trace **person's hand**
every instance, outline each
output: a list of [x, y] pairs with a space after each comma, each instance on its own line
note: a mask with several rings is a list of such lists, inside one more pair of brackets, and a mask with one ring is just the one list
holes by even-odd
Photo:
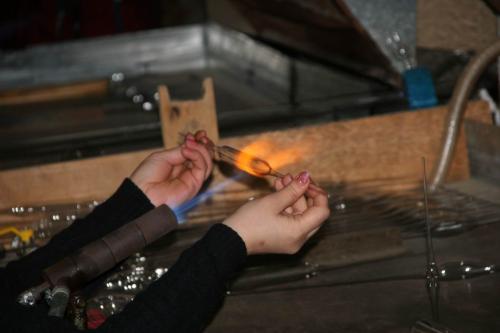
[[185, 138], [185, 142], [180, 146], [169, 150], [160, 151], [153, 153], [142, 162], [133, 173], [130, 178], [143, 192], [149, 199], [153, 205], [158, 206], [162, 204], [166, 204], [173, 209], [192, 198], [197, 194], [205, 180], [210, 176], [213, 166], [211, 152], [206, 148], [212, 143], [204, 131], [198, 131], [195, 135], [187, 134]]
[[249, 202], [224, 221], [224, 224], [230, 227], [238, 233], [245, 243], [248, 254], [275, 253], [283, 253], [292, 254], [297, 252], [302, 246], [319, 228], [329, 215], [328, 200], [325, 193], [309, 189], [310, 180], [308, 172], [303, 172], [294, 179], [289, 175], [277, 180], [275, 184], [276, 192]]

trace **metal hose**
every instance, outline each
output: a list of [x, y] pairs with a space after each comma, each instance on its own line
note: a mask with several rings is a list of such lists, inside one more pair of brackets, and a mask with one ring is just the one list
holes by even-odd
[[488, 65], [500, 55], [500, 39], [473, 58], [466, 67], [459, 78], [453, 92], [451, 100], [449, 104], [449, 109], [446, 126], [446, 133], [442, 142], [441, 153], [431, 178], [430, 191], [435, 191], [444, 181], [448, 173], [456, 144], [456, 140], [461, 126], [466, 108], [466, 103], [477, 81]]

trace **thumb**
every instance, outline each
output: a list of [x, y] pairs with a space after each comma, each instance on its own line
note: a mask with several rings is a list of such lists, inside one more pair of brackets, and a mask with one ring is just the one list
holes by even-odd
[[299, 174], [295, 179], [282, 189], [268, 196], [271, 207], [277, 212], [281, 212], [287, 208], [291, 206], [307, 191], [310, 181], [308, 172], [304, 171]]

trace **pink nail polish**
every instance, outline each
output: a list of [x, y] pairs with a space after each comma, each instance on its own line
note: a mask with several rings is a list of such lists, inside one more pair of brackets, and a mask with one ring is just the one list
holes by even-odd
[[186, 145], [190, 148], [195, 148], [196, 146], [196, 142], [193, 140], [187, 140]]
[[298, 181], [303, 185], [307, 184], [309, 180], [309, 173], [306, 171], [302, 171], [297, 177]]

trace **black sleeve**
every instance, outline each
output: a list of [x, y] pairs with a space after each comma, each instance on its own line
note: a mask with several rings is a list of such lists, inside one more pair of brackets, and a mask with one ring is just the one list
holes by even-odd
[[142, 330], [148, 332], [201, 332], [221, 305], [225, 295], [227, 282], [244, 264], [246, 257], [246, 249], [243, 241], [235, 231], [225, 225], [217, 224], [211, 228], [205, 236], [189, 249], [184, 252], [179, 259], [165, 275], [143, 292], [138, 295], [133, 302], [128, 305], [121, 314], [111, 317], [102, 327], [102, 332], [138, 332]]
[[[200, 332], [208, 323], [222, 303], [225, 293], [226, 282], [242, 267], [246, 257], [246, 249], [244, 243], [237, 233], [225, 225], [219, 224], [212, 227], [204, 237], [183, 253], [179, 259], [167, 273], [141, 293], [119, 314], [112, 316], [100, 327], [93, 332], [163, 332]], [[7, 323], [3, 324], [7, 332], [80, 332], [66, 321], [61, 319], [49, 317], [38, 308], [32, 309], [22, 307], [14, 304], [9, 313]]]
[[4, 271], [0, 273], [0, 286], [3, 300], [15, 298], [22, 291], [41, 283], [41, 271], [61, 259], [68, 254], [75, 251], [86, 244], [99, 238], [142, 215], [154, 207], [140, 189], [131, 181], [131, 180], [126, 179], [115, 193], [107, 200], [98, 206], [87, 216], [74, 222], [71, 226], [57, 234], [47, 245], [16, 261], [9, 263]]

